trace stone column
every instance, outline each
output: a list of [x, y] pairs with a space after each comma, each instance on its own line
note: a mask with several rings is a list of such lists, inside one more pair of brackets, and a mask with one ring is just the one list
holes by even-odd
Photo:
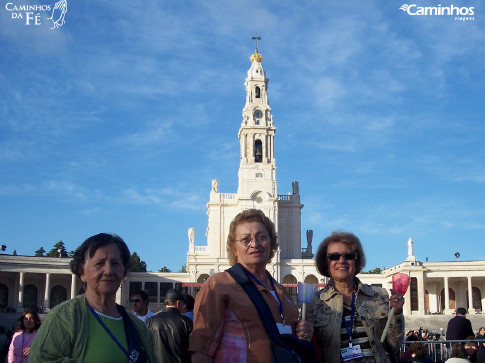
[[469, 314], [473, 314], [476, 312], [473, 306], [473, 298], [472, 281], [472, 277], [470, 276], [467, 277], [468, 287], [468, 307], [469, 305], [468, 312]]
[[23, 312], [24, 311], [23, 304], [23, 299], [24, 277], [24, 273], [20, 271], [19, 284], [18, 303], [18, 307], [17, 311], [19, 312]]
[[448, 277], [445, 276], [444, 279], [444, 294], [445, 302], [444, 314], [451, 314], [452, 312], [449, 308], [449, 290]]
[[50, 273], [46, 273], [45, 276], [45, 289], [43, 306], [44, 310], [47, 310], [47, 312], [50, 308], [49, 299], [50, 301]]
[[418, 305], [418, 315], [425, 315], [427, 314], [426, 310], [425, 299], [425, 295], [424, 280], [423, 273], [419, 273], [417, 277], [417, 285]]
[[71, 276], [71, 299], [75, 297], [77, 295], [76, 290], [77, 292], [77, 276], [73, 274]]

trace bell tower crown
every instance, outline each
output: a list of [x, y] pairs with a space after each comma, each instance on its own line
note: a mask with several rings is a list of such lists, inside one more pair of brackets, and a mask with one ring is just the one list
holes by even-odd
[[262, 38], [256, 35], [253, 39], [257, 42], [255, 52], [250, 56], [251, 66], [247, 73], [247, 77], [245, 81], [246, 94], [246, 102], [242, 112], [243, 119], [241, 125], [238, 136], [240, 141], [241, 153], [239, 175], [239, 192], [249, 195], [257, 190], [262, 191], [275, 198], [277, 196], [275, 171], [276, 169], [274, 155], [274, 135], [276, 130], [273, 124], [273, 120], [267, 94], [268, 84], [269, 79], [266, 76], [262, 64], [263, 57], [258, 50], [258, 41]]

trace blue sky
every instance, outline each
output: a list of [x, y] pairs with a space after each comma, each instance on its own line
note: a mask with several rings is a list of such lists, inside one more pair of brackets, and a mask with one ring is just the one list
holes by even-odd
[[[414, 16], [398, 9], [407, 2], [394, 0], [211, 1], [83, 2], [69, 0], [64, 26], [53, 30], [49, 12], [41, 12], [40, 25], [25, 25], [26, 19], [14, 19], [3, 0], [0, 15], [0, 242], [8, 247], [6, 252], [31, 255], [41, 246], [48, 250], [61, 239], [71, 251], [89, 236], [101, 232], [117, 232], [147, 263], [149, 270], [157, 271], [164, 265], [177, 272], [185, 262], [188, 247], [187, 228], [196, 227], [195, 245], [205, 245], [206, 209], [212, 179], [220, 179], [219, 192], [236, 193], [239, 158], [238, 131], [245, 99], [244, 81], [254, 47], [251, 35], [260, 34], [259, 48], [269, 82], [269, 98], [276, 128], [275, 149], [279, 195], [291, 192], [291, 181], [299, 181], [302, 204], [302, 241], [306, 229], [314, 229], [314, 247], [333, 230], [349, 230], [361, 237], [368, 260], [365, 270], [398, 264], [407, 257], [407, 239], [412, 236], [416, 258], [422, 261], [451, 261], [458, 250], [462, 260], [484, 260], [485, 204], [485, 46], [485, 7], [478, 0], [415, 1], [416, 6], [440, 6], [474, 7], [474, 20], [455, 20], [453, 16]], [[15, 5], [38, 4], [54, 5], [54, 1], [8, 0]]]

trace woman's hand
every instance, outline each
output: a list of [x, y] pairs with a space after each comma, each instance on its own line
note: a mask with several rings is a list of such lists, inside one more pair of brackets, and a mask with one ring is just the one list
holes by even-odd
[[297, 319], [295, 319], [294, 323], [296, 323], [295, 333], [298, 338], [304, 340], [311, 341], [314, 333], [313, 324], [307, 321], [303, 321], [303, 322]]
[[30, 347], [25, 348], [23, 350], [23, 354], [24, 356], [28, 356], [30, 351]]
[[397, 291], [393, 289], [390, 289], [391, 293], [389, 300], [390, 300], [390, 304], [391, 308], [394, 308], [394, 312], [396, 316], [402, 313], [404, 302], [404, 297]]

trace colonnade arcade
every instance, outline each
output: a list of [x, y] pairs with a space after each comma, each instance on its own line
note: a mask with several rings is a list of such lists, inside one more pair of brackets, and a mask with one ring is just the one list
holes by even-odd
[[76, 276], [70, 273], [54, 273], [48, 272], [44, 273], [32, 272], [2, 272], [0, 275], [0, 312], [13, 312], [22, 311], [26, 309], [34, 309], [39, 312], [48, 312], [50, 309], [64, 301], [84, 292], [82, 284]]

